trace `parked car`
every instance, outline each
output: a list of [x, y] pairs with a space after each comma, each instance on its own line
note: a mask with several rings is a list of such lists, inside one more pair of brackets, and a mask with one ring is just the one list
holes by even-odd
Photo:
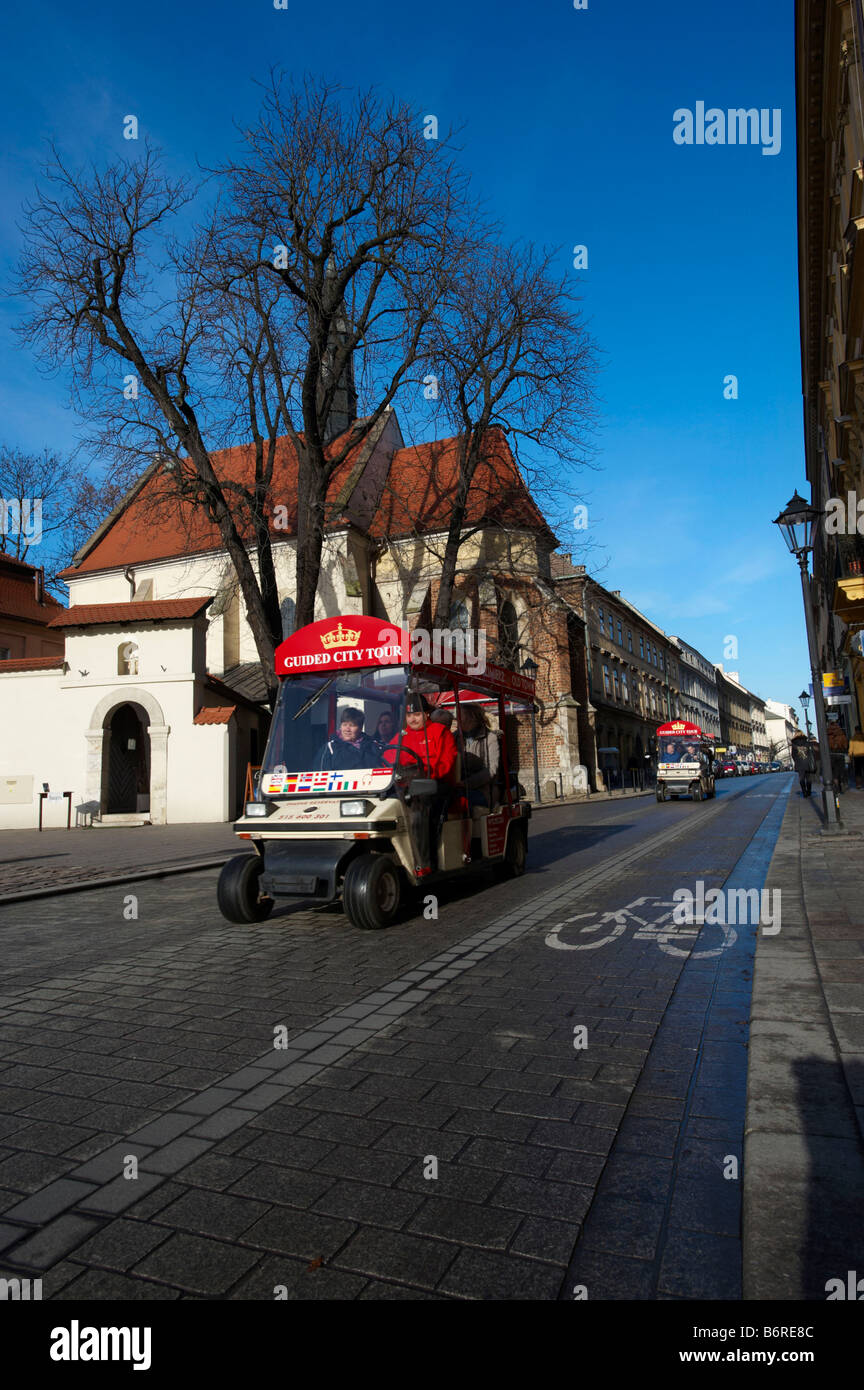
[[731, 760], [724, 760], [718, 764], [715, 775], [722, 778], [738, 776], [739, 774], [737, 764]]
[[779, 772], [783, 770], [783, 767], [780, 761], [772, 761], [769, 765], [769, 771], [774, 772]]

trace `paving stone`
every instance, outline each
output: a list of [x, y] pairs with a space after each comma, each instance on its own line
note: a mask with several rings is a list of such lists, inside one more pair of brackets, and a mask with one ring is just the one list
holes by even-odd
[[509, 1175], [498, 1188], [492, 1199], [494, 1205], [528, 1214], [575, 1222], [583, 1219], [591, 1203], [592, 1190], [572, 1184], [564, 1184]]
[[55, 1218], [14, 1248], [15, 1263], [25, 1269], [40, 1270], [47, 1269], [82, 1244], [84, 1240], [99, 1228], [100, 1222], [93, 1218], [67, 1212]]
[[84, 1198], [94, 1191], [94, 1185], [66, 1178], [57, 1180], [6, 1211], [3, 1215], [8, 1219], [34, 1225], [40, 1225], [50, 1220], [61, 1212], [75, 1206]]
[[661, 1291], [692, 1299], [721, 1300], [741, 1300], [741, 1246], [737, 1239], [721, 1236], [705, 1235], [670, 1227], [664, 1248], [658, 1286]]
[[137, 1278], [130, 1278], [118, 1273], [92, 1269], [86, 1271], [54, 1296], [58, 1301], [93, 1301], [103, 1303], [134, 1301], [174, 1301], [181, 1297], [179, 1290], [170, 1288], [163, 1284], [153, 1283]]
[[515, 1254], [567, 1267], [580, 1231], [580, 1224], [556, 1221], [529, 1216], [523, 1221], [509, 1248]]
[[141, 1222], [121, 1218], [110, 1222], [75, 1251], [76, 1259], [85, 1264], [91, 1264], [122, 1272], [127, 1270], [145, 1255], [169, 1238], [169, 1231]]
[[455, 1200], [442, 1196], [429, 1196], [421, 1209], [408, 1224], [409, 1231], [453, 1241], [463, 1246], [476, 1246], [503, 1251], [520, 1225], [520, 1218], [514, 1214], [489, 1206]]
[[137, 1263], [131, 1272], [183, 1289], [207, 1295], [222, 1295], [256, 1264], [258, 1258], [254, 1252], [220, 1241], [183, 1234], [175, 1234]]
[[216, 1140], [221, 1139], [248, 1125], [251, 1115], [249, 1110], [237, 1108], [228, 1108], [210, 1115], [189, 1133], [189, 1139], [201, 1139]]
[[118, 1176], [122, 1176], [127, 1159], [131, 1156], [141, 1160], [152, 1151], [150, 1146], [129, 1142], [112, 1145], [82, 1165], [73, 1169], [71, 1176], [79, 1181], [102, 1183], [108, 1182]]
[[646, 1300], [654, 1298], [654, 1273], [652, 1264], [642, 1260], [618, 1257], [587, 1248], [580, 1241], [564, 1282], [561, 1299], [573, 1299], [575, 1286], [585, 1286], [588, 1301], [617, 1301]]
[[440, 1282], [439, 1289], [465, 1298], [483, 1300], [523, 1301], [555, 1299], [563, 1277], [561, 1269], [526, 1260], [498, 1255], [478, 1250], [462, 1250]]
[[299, 1257], [312, 1261], [319, 1258], [329, 1260], [345, 1243], [357, 1228], [353, 1222], [333, 1219], [316, 1213], [283, 1207], [268, 1212], [244, 1233], [242, 1239], [244, 1244]]
[[343, 1301], [357, 1298], [367, 1282], [364, 1277], [310, 1263], [300, 1262], [284, 1257], [271, 1257], [266, 1258], [231, 1291], [231, 1300], [311, 1301]]
[[22, 1152], [0, 1159], [0, 1185], [7, 1186], [22, 1193], [35, 1192], [55, 1179], [67, 1174], [73, 1165], [66, 1159]]
[[161, 1176], [156, 1174], [147, 1174], [139, 1171], [139, 1176], [135, 1179], [127, 1179], [120, 1177], [97, 1189], [78, 1203], [79, 1209], [88, 1212], [115, 1215], [132, 1207], [155, 1188], [159, 1187], [163, 1180]]
[[150, 1146], [159, 1146], [166, 1145], [178, 1136], [185, 1133], [200, 1122], [198, 1115], [181, 1112], [169, 1112], [129, 1135], [130, 1142]]
[[400, 1229], [421, 1208], [422, 1200], [419, 1196], [379, 1186], [353, 1181], [337, 1181], [331, 1185], [315, 1204], [314, 1210], [323, 1214], [347, 1219], [357, 1223], [396, 1229]]
[[207, 1151], [212, 1147], [212, 1141], [202, 1138], [194, 1138], [186, 1136], [174, 1140], [160, 1149], [156, 1149], [143, 1160], [139, 1168], [142, 1174], [152, 1173], [165, 1175], [174, 1174]]
[[540, 1177], [548, 1168], [552, 1159], [549, 1150], [528, 1144], [521, 1145], [509, 1144], [486, 1138], [470, 1140], [460, 1157], [460, 1162], [492, 1168], [508, 1173]]
[[610, 1254], [623, 1254], [642, 1259], [652, 1259], [656, 1252], [665, 1209], [658, 1204], [632, 1202], [618, 1198], [599, 1195], [595, 1198], [583, 1229], [582, 1240], [586, 1246]]
[[238, 1237], [269, 1210], [268, 1203], [239, 1196], [195, 1189], [185, 1193], [160, 1211], [153, 1219], [159, 1223], [200, 1234], [213, 1236], [228, 1240]]
[[225, 1189], [248, 1173], [254, 1166], [251, 1161], [238, 1159], [232, 1156], [211, 1151], [178, 1172], [178, 1180], [196, 1187], [220, 1191]]
[[309, 1209], [333, 1184], [334, 1179], [331, 1175], [303, 1171], [297, 1168], [261, 1163], [250, 1167], [249, 1171], [235, 1181], [230, 1188], [232, 1194], [260, 1199], [264, 1202]]
[[354, 1236], [331, 1262], [340, 1267], [384, 1279], [388, 1278], [433, 1290], [454, 1259], [458, 1249], [451, 1244], [396, 1232], [373, 1229], [367, 1229]]

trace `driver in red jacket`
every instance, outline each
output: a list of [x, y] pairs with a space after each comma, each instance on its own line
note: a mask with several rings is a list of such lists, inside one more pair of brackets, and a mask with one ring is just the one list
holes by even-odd
[[[419, 878], [432, 873], [431, 829], [450, 797], [450, 790], [456, 782], [458, 746], [452, 732], [441, 723], [429, 721], [429, 704], [421, 694], [412, 691], [406, 698], [405, 727], [401, 736], [402, 753], [399, 766], [410, 777], [419, 776], [434, 779], [439, 783], [439, 794], [433, 798], [417, 798], [411, 801], [411, 828], [419, 863], [415, 871]], [[398, 740], [393, 740], [382, 753], [382, 759], [388, 766], [396, 766]]]

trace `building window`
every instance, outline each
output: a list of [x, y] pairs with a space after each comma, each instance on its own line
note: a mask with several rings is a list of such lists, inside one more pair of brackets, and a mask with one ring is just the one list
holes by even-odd
[[629, 692], [626, 672], [622, 672], [621, 677], [622, 697], [625, 703], [629, 703]]
[[627, 636], [627, 640], [628, 650], [631, 654], [633, 652], [633, 648], [632, 631], [628, 629]]
[[603, 667], [604, 691], [607, 696], [611, 694], [610, 675], [608, 665], [604, 664]]
[[618, 644], [623, 647], [623, 637], [622, 624], [620, 620], [617, 623]]
[[620, 700], [619, 674], [617, 668], [613, 672], [615, 695], [616, 700]]
[[518, 633], [518, 620], [514, 605], [509, 601], [505, 601], [501, 604], [499, 615], [498, 657], [501, 664], [517, 671], [520, 667], [520, 649]]
[[599, 624], [602, 629], [605, 625], [604, 613], [602, 608], [598, 607], [597, 613], [598, 613]]
[[644, 643], [644, 639], [642, 635], [639, 636], [639, 642], [640, 656], [644, 661], [645, 654]]
[[457, 600], [452, 603], [449, 618], [449, 626], [451, 631], [467, 631], [470, 625], [470, 612], [467, 604], [461, 600]]
[[0, 647], [0, 660], [6, 660], [11, 659], [11, 648], [3, 646], [5, 647]]
[[614, 620], [612, 615], [610, 614], [608, 618], [608, 631], [610, 640], [614, 641]]

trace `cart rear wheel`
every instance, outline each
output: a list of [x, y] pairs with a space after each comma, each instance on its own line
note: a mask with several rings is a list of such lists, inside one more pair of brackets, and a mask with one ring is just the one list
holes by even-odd
[[508, 879], [522, 876], [525, 872], [527, 857], [527, 845], [525, 829], [522, 825], [511, 823], [508, 835], [503, 868], [504, 874]]
[[217, 900], [220, 911], [229, 922], [243, 924], [262, 921], [270, 915], [275, 902], [271, 897], [263, 896], [260, 891], [260, 878], [264, 865], [263, 859], [258, 854], [234, 857], [223, 866], [217, 885]]
[[665, 788], [659, 787], [656, 791], [656, 799], [658, 803], [662, 803], [666, 801], [666, 795]]
[[702, 800], [703, 796], [701, 783], [698, 783], [693, 786], [692, 793], [692, 799], [697, 802]]
[[392, 924], [397, 917], [402, 899], [402, 878], [400, 868], [382, 854], [363, 854], [350, 863], [344, 877], [342, 891], [343, 909], [352, 925], [365, 930], [380, 930]]

